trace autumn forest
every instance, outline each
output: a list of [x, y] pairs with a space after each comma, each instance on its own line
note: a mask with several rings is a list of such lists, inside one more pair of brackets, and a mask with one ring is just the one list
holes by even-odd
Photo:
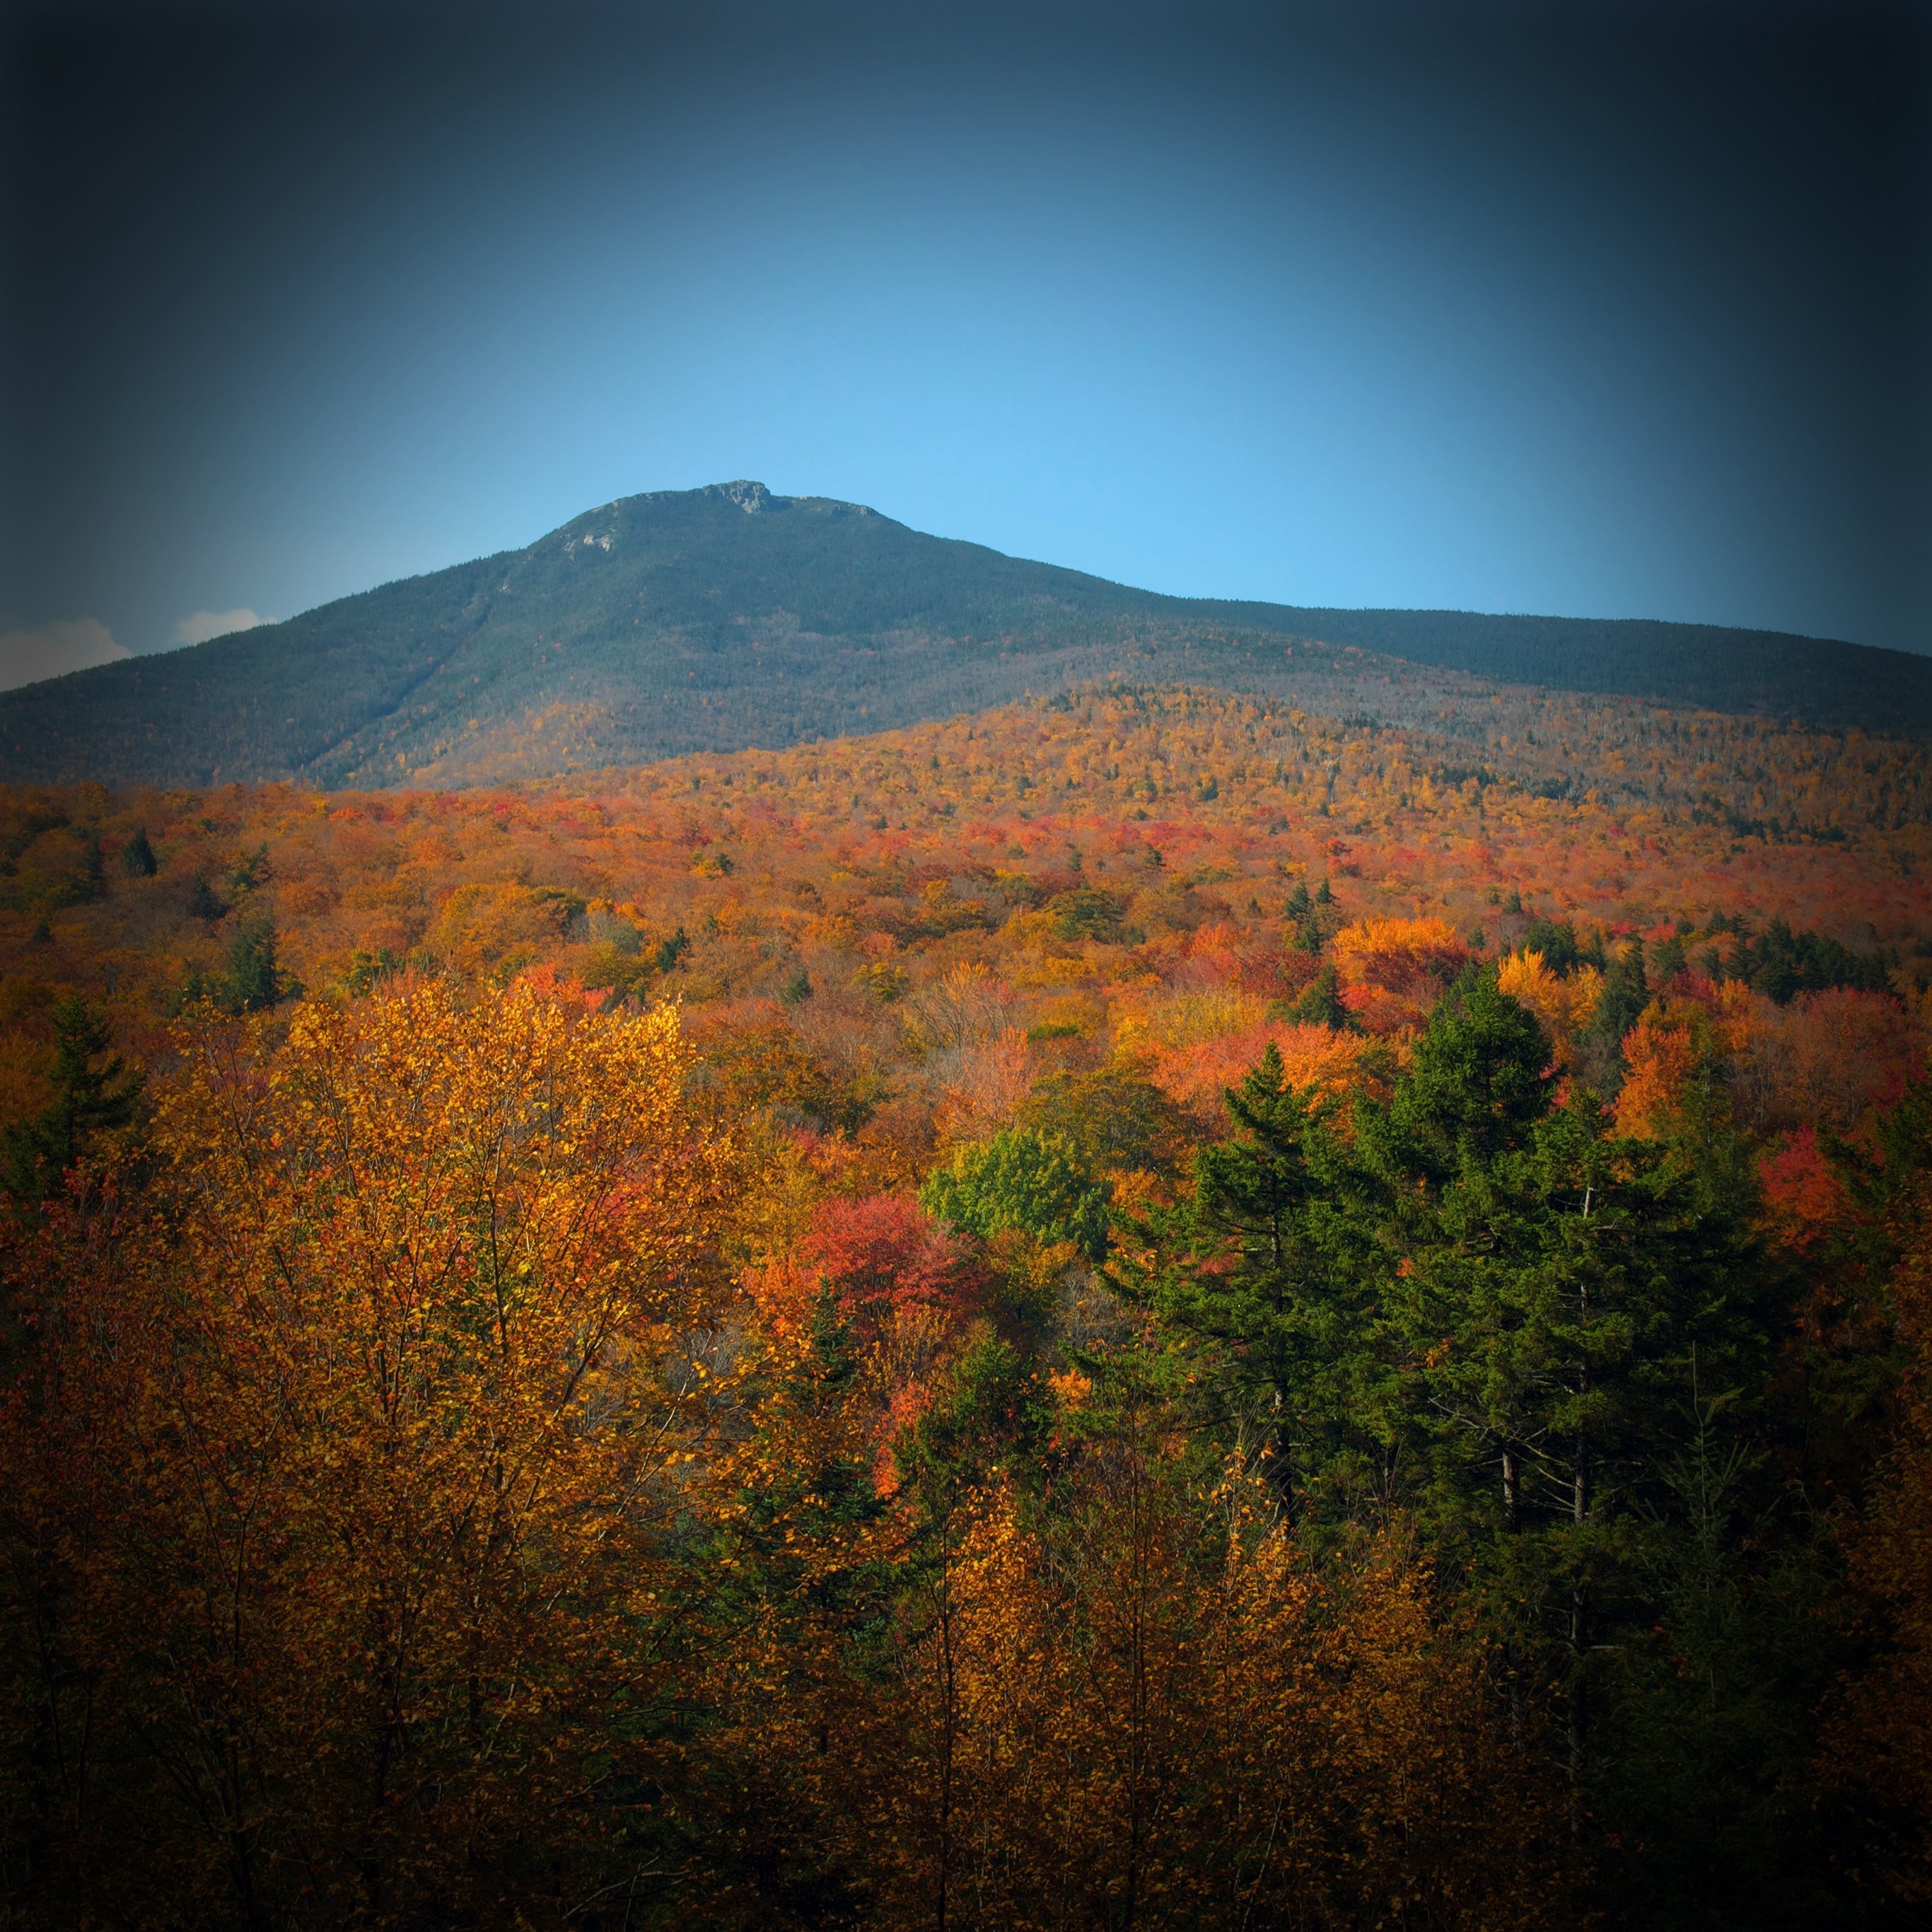
[[[1436, 674], [1398, 690], [1384, 660], [1350, 706], [1119, 678], [890, 731], [448, 789], [15, 785], [0, 791], [0, 1892], [20, 1927], [1245, 1928], [1860, 1928], [1922, 1924], [1932, 1906], [1932, 764], [1922, 740]], [[525, 720], [514, 770], [571, 715]]]

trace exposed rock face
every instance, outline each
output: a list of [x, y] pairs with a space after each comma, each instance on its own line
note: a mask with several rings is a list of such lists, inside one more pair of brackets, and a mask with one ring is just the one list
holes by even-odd
[[754, 481], [740, 480], [716, 487], [723, 496], [748, 514], [758, 514], [772, 507], [773, 500], [766, 485]]

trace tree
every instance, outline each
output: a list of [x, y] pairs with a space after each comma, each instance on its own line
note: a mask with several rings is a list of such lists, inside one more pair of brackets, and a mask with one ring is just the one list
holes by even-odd
[[1696, 1377], [1746, 1411], [1760, 1398], [1781, 1310], [1782, 1280], [1762, 1266], [1748, 1233], [1688, 1166], [1655, 1146], [1618, 1139], [1587, 1094], [1555, 1108], [1546, 1035], [1485, 971], [1472, 971], [1438, 1010], [1387, 1106], [1358, 1101], [1352, 1150], [1268, 1058], [1229, 1100], [1238, 1135], [1198, 1155], [1193, 1201], [1148, 1220], [1117, 1274], [1156, 1308], [1168, 1332], [1214, 1345], [1203, 1364], [1219, 1388], [1264, 1391], [1261, 1404], [1228, 1400], [1218, 1420], [1228, 1436], [1258, 1425], [1280, 1493], [1312, 1531], [1334, 1521], [1388, 1522], [1414, 1511], [1434, 1563], [1493, 1638], [1524, 1725], [1552, 1697], [1564, 1716], [1576, 1829], [1606, 1770], [1592, 1744], [1593, 1703], [1604, 1696], [1600, 1646], [1658, 1612], [1646, 1540], [1674, 1506], [1670, 1483]]
[[[98, 1919], [138, 1922], [166, 1912], [254, 1926], [315, 1912], [338, 1922], [507, 1919], [520, 1900], [587, 1899], [647, 1862], [624, 1795], [656, 1766], [674, 1550], [734, 1372], [718, 1343], [727, 1286], [713, 1249], [733, 1189], [729, 1148], [704, 1131], [684, 1098], [690, 1058], [673, 1012], [597, 1016], [524, 985], [467, 1002], [442, 982], [388, 982], [364, 1000], [304, 1006], [279, 1049], [257, 1024], [184, 1030], [185, 1071], [157, 1108], [153, 1201], [103, 1250], [51, 1251], [31, 1279], [61, 1311], [34, 1371], [64, 1390], [62, 1440], [76, 1444], [56, 1520], [98, 1526], [71, 1550], [104, 1736], [63, 1820], [65, 1860], [40, 1882]], [[142, 1855], [130, 1858], [124, 1822], [142, 1818]], [[34, 1412], [9, 1407], [10, 1451]]]
[[1363, 1462], [1363, 1416], [1376, 1324], [1353, 1206], [1357, 1198], [1347, 1156], [1329, 1129], [1335, 1103], [1288, 1083], [1278, 1049], [1270, 1042], [1258, 1064], [1226, 1098], [1236, 1134], [1196, 1150], [1192, 1196], [1177, 1208], [1150, 1213], [1113, 1274], [1126, 1294], [1153, 1306], [1168, 1330], [1207, 1346], [1217, 1380], [1229, 1390], [1233, 1417], [1251, 1418], [1270, 1478], [1291, 1518], [1306, 1515], [1318, 1491], [1341, 1509]]
[[235, 934], [229, 948], [227, 970], [220, 1001], [231, 1012], [243, 1014], [267, 1010], [284, 996], [284, 983], [277, 963], [277, 936], [272, 923], [265, 919], [246, 922]]
[[1608, 964], [1598, 1004], [1582, 1036], [1588, 1066], [1601, 1091], [1612, 1095], [1621, 1084], [1624, 1070], [1623, 1040], [1650, 1003], [1643, 941], [1636, 938]]
[[[1889, 1232], [1900, 1249], [1888, 1279], [1900, 1338], [1910, 1353], [1911, 1370], [1904, 1379], [1894, 1434], [1882, 1460], [1868, 1514], [1844, 1532], [1853, 1576], [1868, 1616], [1887, 1640], [1869, 1675], [1840, 1688], [1826, 1736], [1827, 1764], [1835, 1784], [1856, 1798], [1894, 1891], [1921, 1906], [1932, 1896], [1932, 1198], [1924, 1168], [1900, 1174], [1894, 1160], [1886, 1163], [1892, 1172]], [[1911, 1120], [1900, 1123], [1891, 1152], [1904, 1153], [1906, 1134], [1925, 1135], [1928, 1094], [1922, 1087], [1912, 1096]]]
[[1289, 1009], [1289, 1017], [1298, 1024], [1316, 1024], [1337, 1029], [1354, 1026], [1355, 1017], [1342, 1000], [1338, 988], [1336, 969], [1332, 963], [1324, 964]]
[[4, 1147], [7, 1190], [19, 1201], [38, 1201], [53, 1188], [99, 1133], [128, 1126], [146, 1082], [144, 1075], [128, 1069], [122, 1056], [112, 1053], [101, 1066], [94, 1063], [112, 1046], [112, 1031], [105, 1017], [95, 1012], [80, 995], [71, 994], [56, 1004], [52, 1014], [56, 1038], [53, 1082], [56, 1097], [33, 1120], [7, 1129]]
[[1548, 1037], [1532, 1014], [1498, 988], [1494, 968], [1472, 968], [1437, 1007], [1414, 1051], [1413, 1066], [1385, 1108], [1364, 1101], [1358, 1107], [1358, 1136], [1368, 1166], [1387, 1184], [1406, 1193], [1413, 1179], [1438, 1188], [1461, 1172], [1472, 1159], [1480, 1162], [1523, 1144], [1530, 1127], [1546, 1112], [1556, 1089]]
[[152, 878], [158, 872], [158, 862], [144, 825], [138, 826], [122, 849], [120, 863], [123, 874], [130, 878]]
[[1098, 1261], [1106, 1254], [1108, 1185], [1090, 1177], [1064, 1144], [1027, 1130], [1007, 1130], [983, 1144], [962, 1146], [949, 1165], [934, 1172], [920, 1192], [922, 1204], [942, 1220], [985, 1240], [1010, 1228], [1022, 1229], [1043, 1244], [1070, 1241], [1091, 1259]]
[[1186, 1118], [1174, 1103], [1136, 1064], [1116, 1064], [1090, 1070], [1056, 1070], [1036, 1081], [1017, 1110], [1017, 1124], [1066, 1147], [1084, 1168], [1096, 1174], [1111, 1169], [1169, 1168], [1187, 1138]]
[[1592, 1699], [1600, 1677], [1598, 1648], [1618, 1628], [1654, 1617], [1641, 1561], [1647, 1526], [1670, 1513], [1668, 1471], [1682, 1451], [1697, 1379], [1747, 1405], [1760, 1398], [1780, 1310], [1778, 1280], [1760, 1267], [1746, 1231], [1706, 1201], [1694, 1176], [1652, 1146], [1608, 1138], [1596, 1104], [1585, 1096], [1534, 1124], [1518, 1144], [1467, 1158], [1432, 1204], [1427, 1234], [1391, 1288], [1408, 1345], [1414, 1496], [1438, 1557], [1466, 1582], [1534, 1688], [1561, 1685], [1568, 1729], [1570, 1774], [1580, 1808], [1598, 1766], [1590, 1755]]

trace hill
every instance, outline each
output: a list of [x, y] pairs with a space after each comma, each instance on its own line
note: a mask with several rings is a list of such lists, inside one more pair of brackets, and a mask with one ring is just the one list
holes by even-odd
[[1165, 596], [912, 530], [865, 507], [739, 483], [628, 497], [586, 513], [530, 546], [344, 598], [288, 620], [173, 653], [105, 665], [0, 696], [0, 776], [16, 782], [185, 784], [291, 778], [320, 787], [484, 783], [910, 724], [1116, 675], [1271, 692], [1336, 713], [1372, 700], [1384, 722], [1406, 723], [1439, 712], [1467, 678], [1608, 693], [1867, 730], [1932, 732], [1932, 660], [1824, 640], [1701, 626], [1438, 612], [1329, 610]]

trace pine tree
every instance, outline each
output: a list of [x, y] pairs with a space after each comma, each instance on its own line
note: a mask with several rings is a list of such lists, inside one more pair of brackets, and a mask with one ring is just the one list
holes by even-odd
[[138, 828], [122, 848], [119, 861], [123, 874], [131, 878], [154, 877], [158, 870], [158, 862], [144, 825]]
[[1650, 1001], [1644, 944], [1640, 938], [1633, 939], [1623, 952], [1610, 962], [1598, 1003], [1582, 1038], [1586, 1072], [1600, 1092], [1612, 1096], [1622, 1084], [1625, 1066], [1622, 1042]]
[[1328, 1128], [1333, 1105], [1288, 1084], [1278, 1051], [1271, 1042], [1259, 1064], [1226, 1098], [1236, 1134], [1197, 1150], [1192, 1200], [1150, 1216], [1144, 1230], [1156, 1261], [1151, 1276], [1116, 1270], [1128, 1293], [1150, 1303], [1167, 1328], [1208, 1348], [1211, 1379], [1225, 1390], [1224, 1422], [1240, 1417], [1260, 1431], [1270, 1482], [1291, 1515], [1304, 1516], [1323, 1483], [1340, 1484], [1365, 1453], [1360, 1420], [1376, 1327], [1368, 1300], [1347, 1156]]
[[56, 1097], [32, 1121], [8, 1129], [4, 1147], [7, 1190], [19, 1200], [43, 1198], [100, 1132], [125, 1126], [130, 1122], [146, 1078], [139, 1071], [128, 1071], [121, 1055], [112, 1054], [99, 1066], [94, 1061], [111, 1048], [112, 1033], [108, 1022], [76, 994], [60, 1001], [52, 1010], [56, 1052], [52, 1078]]
[[1458, 1174], [1472, 1159], [1480, 1162], [1523, 1143], [1532, 1126], [1548, 1110], [1555, 1089], [1550, 1039], [1534, 1015], [1498, 988], [1494, 968], [1472, 967], [1438, 1006], [1416, 1048], [1412, 1069], [1386, 1108], [1360, 1108], [1358, 1136], [1369, 1166], [1401, 1192], [1418, 1178], [1439, 1187]]
[[284, 988], [277, 961], [277, 936], [272, 923], [262, 919], [245, 923], [231, 940], [222, 1004], [232, 1012], [244, 1013], [266, 1010], [283, 997]]
[[1332, 962], [1324, 964], [1290, 1008], [1291, 1018], [1300, 1023], [1322, 1024], [1336, 1028], [1348, 1028], [1353, 1024], [1352, 1016], [1340, 998], [1336, 969]]

